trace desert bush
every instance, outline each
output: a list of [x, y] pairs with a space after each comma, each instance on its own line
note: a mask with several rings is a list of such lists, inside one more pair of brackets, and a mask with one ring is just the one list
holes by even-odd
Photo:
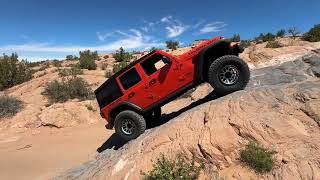
[[43, 71], [50, 67], [50, 63], [48, 61], [43, 61], [40, 65], [40, 69], [39, 67], [38, 71]]
[[255, 41], [258, 43], [270, 41], [274, 41], [275, 39], [275, 35], [269, 32], [265, 34], [261, 33], [260, 34], [259, 36], [255, 38]]
[[241, 44], [239, 45], [246, 48], [249, 47], [251, 45], [251, 41], [249, 40], [241, 40], [239, 44]]
[[266, 43], [266, 48], [278, 48], [283, 46], [277, 41], [268, 41], [267, 45]]
[[55, 61], [54, 59], [52, 63], [54, 67], [62, 67], [62, 61], [61, 61], [55, 59]]
[[86, 104], [88, 105], [85, 105], [89, 111], [96, 111], [96, 109], [90, 104]]
[[299, 36], [300, 32], [298, 29], [299, 28], [294, 27], [289, 29], [288, 28], [288, 33], [291, 34], [291, 35], [293, 38], [294, 39]]
[[125, 67], [130, 63], [124, 61], [113, 65], [113, 73], [116, 73]]
[[31, 79], [32, 77], [32, 73], [31, 69], [25, 61], [19, 61], [18, 58], [17, 54], [13, 54], [10, 56], [8, 56], [4, 54], [2, 58], [0, 58], [0, 91], [22, 83]]
[[105, 72], [105, 76], [106, 78], [110, 78], [113, 74], [111, 71], [107, 70]]
[[286, 33], [286, 30], [284, 29], [280, 29], [278, 32], [277, 30], [276, 37], [284, 37]]
[[97, 66], [95, 62], [98, 58], [98, 56], [97, 51], [92, 52], [89, 50], [85, 50], [87, 51], [81, 51], [79, 52], [80, 56], [79, 60], [79, 64], [81, 68], [82, 69], [95, 70]]
[[171, 160], [167, 158], [162, 154], [161, 153], [161, 157], [157, 159], [157, 161], [153, 165], [153, 169], [147, 173], [141, 172], [142, 178], [144, 180], [156, 180], [160, 179], [171, 180], [177, 180], [188, 179], [192, 180], [194, 179], [198, 179], [200, 172], [203, 167], [203, 165], [199, 166], [195, 165], [195, 160], [193, 157], [191, 162], [188, 162], [187, 158], [183, 155], [182, 154], [178, 154], [175, 159], [176, 160]]
[[191, 98], [191, 100], [193, 100], [192, 95], [192, 93], [197, 89], [195, 88], [189, 90], [188, 91], [180, 96], [179, 99], [184, 98]]
[[177, 41], [170, 40], [165, 42], [166, 44], [166, 46], [168, 49], [175, 50], [179, 47], [179, 42]]
[[36, 62], [27, 62], [27, 65], [30, 67], [35, 67], [40, 66], [41, 62], [42, 63], [44, 62], [38, 61]]
[[160, 48], [152, 47], [151, 46], [150, 51], [154, 51], [159, 49]]
[[108, 59], [109, 57], [109, 55], [107, 55], [103, 56], [104, 59]]
[[101, 70], [106, 70], [107, 66], [107, 64], [102, 64], [101, 66]]
[[314, 42], [320, 41], [320, 24], [317, 24], [306, 33], [303, 35], [303, 39], [307, 41]]
[[83, 70], [75, 66], [70, 67], [72, 68], [68, 68], [58, 69], [59, 75], [59, 76], [63, 77], [70, 76], [74, 76], [83, 74]]
[[76, 56], [71, 55], [67, 55], [66, 58], [66, 60], [75, 61], [73, 60], [77, 60], [80, 59]]
[[83, 78], [77, 77], [73, 77], [71, 78], [65, 78], [60, 81], [55, 80], [47, 84], [43, 93], [43, 95], [47, 96], [52, 103], [57, 102], [64, 102], [70, 99], [74, 99], [77, 98], [81, 100], [83, 100], [92, 98], [92, 91], [88, 84]]
[[235, 34], [229, 39], [233, 42], [239, 42], [240, 40], [240, 34]]
[[23, 108], [23, 102], [14, 97], [6, 96], [0, 96], [0, 118], [9, 117], [13, 116]]
[[118, 49], [114, 55], [113, 53], [113, 59], [114, 57], [117, 62], [129, 61], [131, 61], [129, 60], [133, 58], [131, 54], [127, 52], [125, 52], [125, 50], [121, 47], [120, 46], [119, 51]]
[[254, 169], [258, 172], [266, 172], [271, 171], [274, 165], [274, 161], [273, 156], [274, 152], [267, 149], [255, 142], [250, 142], [250, 143], [246, 145], [245, 149], [244, 149], [240, 151], [240, 155], [241, 161], [245, 163], [249, 166]]

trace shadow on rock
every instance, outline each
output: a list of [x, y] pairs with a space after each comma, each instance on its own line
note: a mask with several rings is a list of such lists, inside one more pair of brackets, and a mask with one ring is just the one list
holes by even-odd
[[164, 124], [172, 119], [189, 110], [195, 107], [205, 103], [209, 101], [214, 100], [223, 96], [214, 91], [208, 94], [208, 95], [203, 98], [198, 100], [183, 108], [175, 112], [174, 112], [167, 114], [163, 114], [159, 121], [148, 122], [147, 125], [147, 129], [149, 129], [160, 126]]
[[[221, 96], [214, 91], [212, 92], [203, 98], [194, 102], [187, 106], [179, 110], [180, 111], [173, 112], [169, 114], [163, 114], [159, 121], [147, 122], [147, 129], [149, 129], [157, 127], [162, 125], [174, 118], [187, 111], [197, 106], [207, 102], [218, 98], [223, 96]], [[126, 141], [122, 139], [116, 134], [111, 134], [113, 135], [96, 150], [100, 153], [108, 149], [112, 149], [117, 150], [127, 143], [129, 141]]]
[[102, 152], [108, 149], [112, 149], [117, 150], [123, 146], [128, 141], [126, 141], [121, 138], [116, 134], [115, 133], [111, 135], [97, 150], [97, 152], [101, 153]]

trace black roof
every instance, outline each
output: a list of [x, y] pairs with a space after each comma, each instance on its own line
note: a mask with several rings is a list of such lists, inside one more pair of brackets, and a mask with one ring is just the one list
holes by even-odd
[[113, 75], [108, 79], [99, 87], [94, 91], [95, 93], [99, 91], [104, 88], [104, 87], [107, 83], [109, 80], [114, 79], [118, 76], [121, 75], [121, 74], [129, 69], [139, 63], [146, 57], [154, 53], [157, 50], [154, 50], [152, 51], [147, 54], [143, 56], [137, 60], [131, 63]]

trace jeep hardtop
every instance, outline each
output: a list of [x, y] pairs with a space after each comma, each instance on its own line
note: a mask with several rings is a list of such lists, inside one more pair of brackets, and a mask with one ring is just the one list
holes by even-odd
[[133, 62], [115, 74], [104, 82], [95, 92], [96, 98], [100, 107], [101, 116], [108, 121], [106, 127], [109, 129], [115, 128], [115, 132], [122, 138], [126, 140], [134, 139], [144, 132], [146, 128], [146, 122], [151, 120], [156, 121], [161, 115], [161, 106], [171, 101], [189, 90], [202, 83], [207, 82], [213, 87], [216, 92], [224, 95], [239, 90], [244, 89], [248, 82], [250, 77], [250, 72], [246, 63], [237, 56], [244, 50], [238, 44], [232, 45], [228, 39], [224, 39], [221, 35], [212, 39], [205, 41], [188, 51], [179, 56], [174, 56], [164, 51], [158, 50], [153, 51]]

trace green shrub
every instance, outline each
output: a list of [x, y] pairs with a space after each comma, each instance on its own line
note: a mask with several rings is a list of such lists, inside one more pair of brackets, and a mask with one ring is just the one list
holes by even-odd
[[267, 45], [266, 43], [266, 48], [278, 48], [283, 46], [277, 41], [268, 41]]
[[255, 41], [258, 43], [270, 41], [274, 41], [275, 39], [275, 35], [273, 35], [273, 34], [269, 32], [265, 34], [261, 33], [260, 34], [259, 36], [255, 38]]
[[53, 60], [53, 62], [52, 62], [54, 67], [62, 67], [62, 61], [57, 60]]
[[80, 59], [76, 56], [71, 55], [67, 55], [66, 58], [66, 60], [75, 61], [73, 60], [77, 60]]
[[101, 66], [101, 70], [106, 70], [107, 66], [107, 64], [102, 64]]
[[179, 42], [177, 41], [170, 40], [165, 42], [166, 44], [166, 46], [168, 49], [175, 50], [179, 47]]
[[159, 49], [160, 48], [152, 47], [151, 46], [150, 51], [154, 51]]
[[294, 27], [289, 29], [288, 28], [288, 33], [291, 34], [291, 35], [293, 38], [294, 39], [299, 36], [300, 32], [298, 29], [299, 28]]
[[284, 37], [286, 33], [286, 30], [285, 29], [281, 29], [276, 33], [276, 37]]
[[107, 70], [106, 72], [105, 70], [105, 76], [106, 78], [110, 78], [113, 74], [113, 73]]
[[235, 34], [229, 39], [233, 42], [239, 42], [240, 40], [240, 34]]
[[36, 62], [27, 62], [27, 65], [30, 67], [35, 67], [40, 66], [41, 62], [42, 63], [44, 62], [38, 61]]
[[113, 59], [114, 57], [117, 62], [129, 61], [131, 61], [129, 60], [133, 58], [131, 54], [127, 52], [125, 52], [125, 50], [121, 47], [120, 46], [119, 51], [118, 49], [114, 55], [113, 53]]
[[13, 116], [23, 108], [23, 102], [14, 97], [6, 96], [0, 96], [0, 118], [9, 117]]
[[81, 51], [79, 52], [80, 56], [79, 60], [79, 64], [81, 68], [82, 69], [95, 70], [97, 66], [95, 62], [98, 58], [98, 56], [97, 51], [92, 52], [89, 50], [85, 50], [87, 51]]
[[180, 96], [179, 99], [184, 98], [191, 98], [191, 100], [193, 100], [192, 95], [192, 94], [195, 90], [195, 88], [189, 90], [188, 91]]
[[79, 68], [76, 66], [71, 66], [73, 67], [69, 68], [58, 69], [59, 75], [59, 76], [63, 77], [70, 76], [74, 76], [83, 74], [83, 70]]
[[83, 78], [77, 77], [74, 77], [70, 78], [65, 78], [60, 82], [56, 80], [52, 81], [47, 84], [43, 93], [43, 95], [47, 96], [49, 98], [50, 102], [64, 102], [70, 99], [74, 99], [77, 98], [81, 100], [89, 99], [92, 98], [92, 91], [88, 84]]
[[18, 84], [20, 84], [31, 79], [32, 77], [32, 72], [27, 62], [23, 61], [18, 61], [18, 57], [17, 54], [13, 54], [10, 56], [8, 56], [4, 54], [2, 58], [0, 58], [0, 91], [4, 90], [4, 89], [12, 87]]
[[116, 73], [125, 67], [130, 63], [124, 61], [113, 65], [113, 72]]
[[320, 41], [320, 24], [317, 24], [306, 33], [303, 35], [303, 39], [306, 41], [315, 42]]
[[252, 168], [259, 172], [267, 172], [271, 171], [274, 165], [274, 160], [272, 156], [273, 156], [274, 152], [267, 149], [255, 142], [249, 142], [251, 143], [247, 144], [244, 150], [241, 150], [240, 155], [241, 161], [245, 163]]
[[241, 40], [239, 44], [241, 44], [239, 45], [246, 48], [249, 47], [251, 45], [251, 41], [249, 40]]
[[263, 42], [272, 41], [276, 40], [275, 39], [275, 35], [273, 35], [273, 34], [269, 32], [262, 37]]
[[89, 111], [96, 111], [96, 109], [90, 104], [86, 104], [88, 105], [85, 105]]
[[38, 71], [43, 71], [50, 67], [50, 63], [47, 61], [42, 62], [40, 65], [40, 69], [39, 67]]
[[170, 160], [166, 158], [162, 153], [161, 157], [157, 160], [155, 164], [153, 164], [153, 169], [147, 173], [141, 172], [142, 178], [142, 179], [147, 180], [181, 180], [188, 179], [192, 180], [194, 179], [198, 179], [200, 172], [203, 167], [202, 165], [199, 166], [195, 165], [195, 161], [194, 158], [193, 158], [191, 163], [187, 161], [186, 157], [181, 154], [177, 155], [175, 160]]

